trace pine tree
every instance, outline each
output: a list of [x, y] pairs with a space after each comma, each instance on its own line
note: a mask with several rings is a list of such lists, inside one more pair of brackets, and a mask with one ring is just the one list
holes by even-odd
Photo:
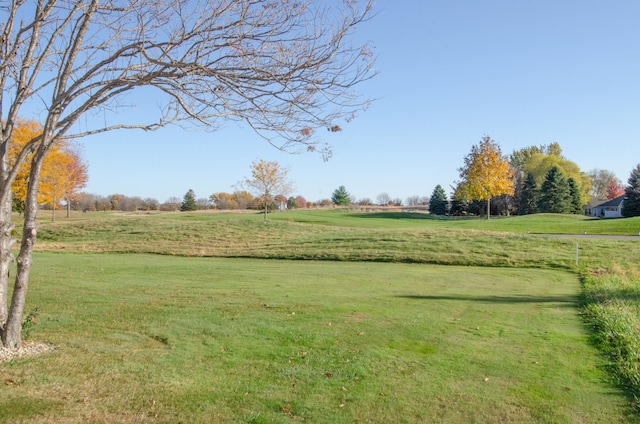
[[333, 192], [331, 197], [331, 201], [336, 205], [347, 206], [351, 204], [350, 194], [346, 190], [345, 186], [341, 186]]
[[583, 204], [580, 189], [575, 179], [569, 177], [568, 182], [569, 191], [570, 207], [570, 212], [574, 214], [582, 214], [583, 208]]
[[625, 197], [622, 206], [622, 215], [626, 217], [636, 216], [640, 216], [640, 164], [638, 164], [634, 170], [633, 169], [628, 180], [628, 184], [625, 190]]
[[549, 170], [541, 187], [541, 194], [538, 203], [538, 208], [539, 212], [548, 213], [570, 213], [570, 195], [569, 186], [567, 180], [562, 173], [559, 168], [554, 166]]
[[447, 196], [443, 188], [438, 184], [433, 191], [433, 192], [429, 201], [429, 210], [431, 214], [438, 215], [445, 215], [447, 212], [447, 202], [448, 204]]
[[538, 202], [540, 194], [533, 174], [529, 172], [523, 185], [520, 199], [519, 210], [520, 215], [534, 214], [538, 212]]
[[184, 196], [182, 203], [180, 207], [180, 211], [193, 211], [197, 210], [197, 206], [196, 199], [194, 191], [190, 189]]

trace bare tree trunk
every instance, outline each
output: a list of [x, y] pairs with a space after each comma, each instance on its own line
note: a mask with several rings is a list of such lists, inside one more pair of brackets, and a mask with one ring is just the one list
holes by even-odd
[[11, 220], [11, 197], [9, 196], [0, 207], [0, 334], [2, 334], [8, 317], [8, 293], [9, 271], [14, 258], [11, 250], [16, 241], [13, 235], [14, 226]]
[[48, 150], [44, 145], [36, 153], [32, 161], [25, 203], [22, 243], [17, 260], [17, 269], [13, 293], [5, 328], [2, 334], [2, 340], [4, 347], [12, 349], [19, 348], [22, 343], [21, 335], [22, 325], [22, 318], [26, 301], [30, 271], [32, 263], [32, 256], [37, 234], [37, 223], [36, 219], [37, 209], [37, 196], [39, 177], [43, 160]]
[[487, 218], [489, 221], [491, 212], [490, 209], [490, 202], [491, 198], [487, 199]]

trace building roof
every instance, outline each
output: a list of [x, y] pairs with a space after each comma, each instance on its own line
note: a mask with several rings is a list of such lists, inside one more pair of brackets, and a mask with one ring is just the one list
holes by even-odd
[[623, 196], [620, 196], [602, 203], [596, 206], [594, 206], [599, 208], [604, 207], [620, 207], [625, 197], [625, 195], [621, 195]]

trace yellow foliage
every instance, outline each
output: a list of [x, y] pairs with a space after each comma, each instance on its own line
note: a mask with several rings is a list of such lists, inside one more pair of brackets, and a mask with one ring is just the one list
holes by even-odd
[[507, 158], [502, 155], [499, 145], [488, 137], [484, 137], [477, 147], [474, 145], [470, 153], [465, 159], [465, 166], [460, 169], [460, 175], [462, 179], [460, 190], [466, 196], [467, 200], [476, 200], [485, 201], [500, 195], [512, 195], [514, 191], [513, 173]]
[[576, 182], [580, 190], [583, 203], [587, 202], [589, 198], [589, 193], [592, 187], [592, 179], [586, 173], [582, 172], [577, 164], [560, 156], [542, 153], [537, 153], [530, 156], [526, 163], [524, 163], [523, 170], [525, 174], [531, 173], [538, 187], [542, 185], [545, 180], [547, 174], [552, 167], [558, 167], [566, 178], [573, 178]]
[[[55, 206], [62, 198], [69, 198], [78, 189], [85, 186], [87, 179], [87, 168], [77, 153], [68, 148], [66, 144], [60, 142], [52, 148], [43, 161], [39, 183], [38, 202]], [[41, 126], [35, 121], [19, 121], [15, 127], [9, 144], [9, 166], [15, 166], [17, 157], [20, 153], [31, 140], [41, 134], [42, 130]], [[29, 155], [26, 161], [22, 163], [12, 186], [14, 199], [20, 202], [24, 202], [26, 198], [28, 179], [29, 181], [30, 163], [33, 155]]]

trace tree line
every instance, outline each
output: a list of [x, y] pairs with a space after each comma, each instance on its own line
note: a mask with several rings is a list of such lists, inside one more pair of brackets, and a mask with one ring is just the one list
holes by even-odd
[[550, 213], [582, 214], [588, 201], [593, 199], [603, 201], [625, 196], [622, 212], [624, 216], [636, 216], [632, 211], [635, 207], [635, 193], [640, 189], [634, 175], [638, 171], [634, 169], [626, 187], [611, 171], [595, 169], [587, 173], [580, 170], [579, 166], [564, 156], [558, 142], [547, 145], [531, 146], [516, 150], [509, 156], [503, 155], [499, 144], [486, 135], [478, 144], [473, 146], [470, 153], [464, 158], [464, 164], [459, 170], [460, 180], [456, 182], [450, 199], [447, 198], [442, 187], [438, 185], [432, 194], [430, 204], [432, 213], [459, 215], [473, 214], [490, 216], [495, 215]]
[[[206, 197], [199, 197], [190, 189], [183, 198], [171, 197], [162, 203], [153, 198], [129, 197], [122, 194], [100, 195], [78, 192], [87, 181], [87, 168], [78, 152], [65, 144], [55, 147], [47, 157], [41, 174], [40, 203], [54, 212], [62, 200], [68, 209], [87, 211], [138, 211], [186, 211], [216, 209], [223, 210], [251, 209], [267, 211], [276, 210], [335, 206], [399, 206], [422, 207], [437, 215], [500, 215], [544, 213], [583, 213], [583, 206], [591, 199], [606, 200], [625, 195], [625, 186], [611, 171], [596, 169], [585, 174], [576, 164], [564, 157], [559, 143], [526, 147], [515, 151], [509, 156], [503, 155], [498, 143], [486, 136], [463, 158], [463, 165], [459, 170], [460, 180], [453, 186], [450, 199], [441, 185], [436, 186], [430, 196], [411, 196], [405, 200], [393, 198], [387, 193], [380, 193], [375, 202], [367, 198], [356, 200], [343, 185], [334, 190], [330, 198], [311, 202], [300, 195], [292, 196], [293, 184], [288, 178], [289, 169], [277, 163], [261, 160], [251, 163], [251, 178], [245, 178], [234, 192], [215, 192]], [[21, 213], [29, 168], [25, 164], [14, 183], [14, 210]], [[14, 146], [18, 146], [42, 129], [35, 122], [22, 122], [14, 134]], [[626, 214], [631, 213], [634, 196], [634, 182], [630, 178]]]

